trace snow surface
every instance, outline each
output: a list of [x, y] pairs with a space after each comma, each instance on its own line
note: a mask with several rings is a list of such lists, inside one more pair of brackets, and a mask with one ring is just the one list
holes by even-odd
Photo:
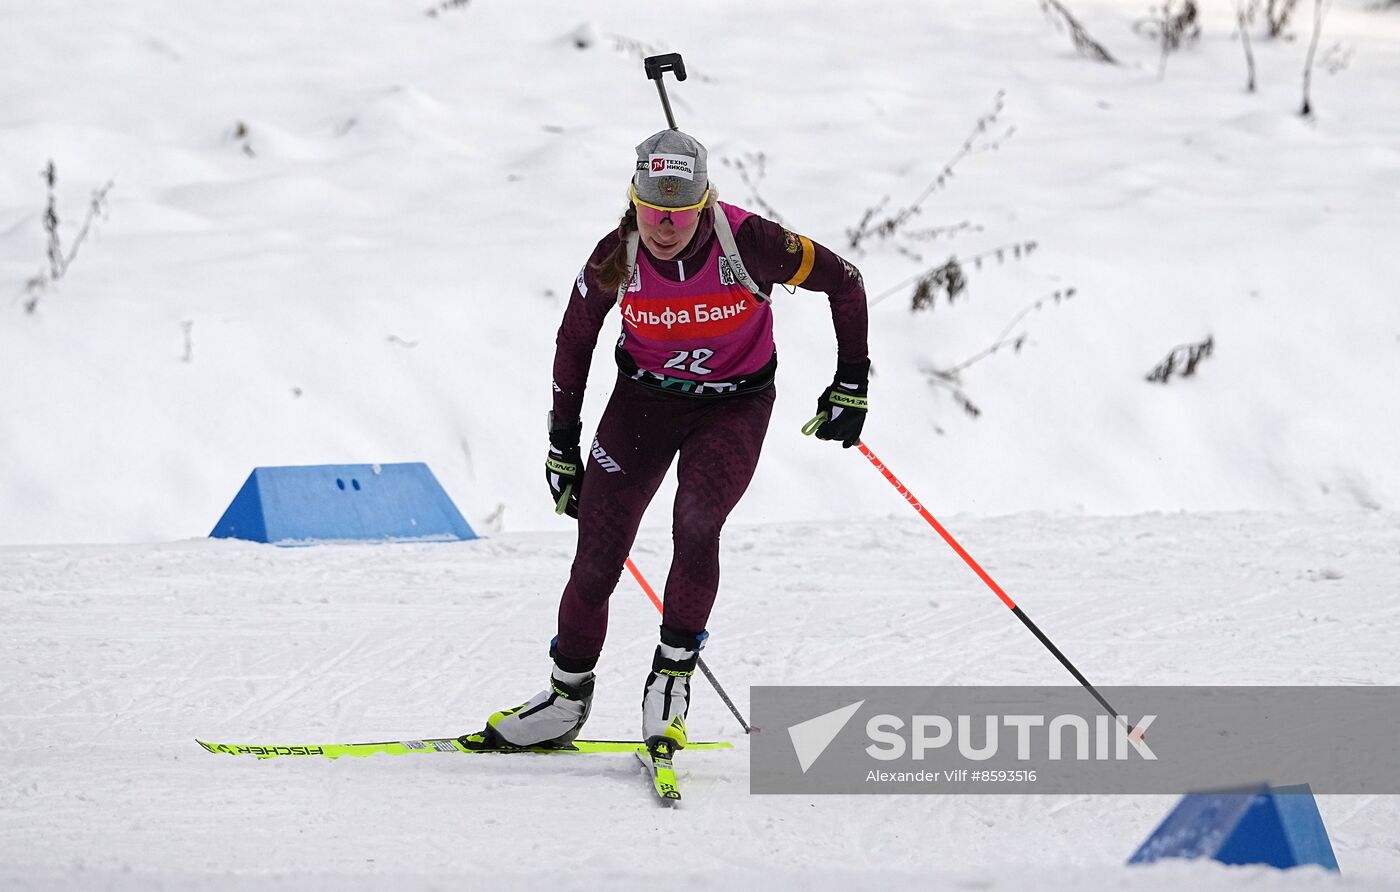
[[[746, 738], [714, 692], [697, 680], [692, 734], [736, 740], [735, 751], [679, 754], [686, 800], [675, 813], [659, 808], [632, 757], [387, 757], [259, 761], [205, 753], [194, 741], [330, 742], [463, 733], [544, 684], [545, 642], [573, 549], [567, 534], [515, 534], [471, 543], [289, 549], [210, 539], [170, 544], [0, 549], [0, 622], [12, 640], [0, 676], [5, 693], [0, 732], [0, 885], [150, 887], [395, 888], [406, 885], [591, 888], [759, 879], [776, 888], [869, 886], [1021, 889], [1338, 886], [1319, 870], [1234, 869], [1208, 864], [1129, 869], [1122, 864], [1171, 807], [1171, 796], [749, 796]], [[1400, 536], [1393, 516], [1311, 516], [1252, 512], [1071, 519], [1049, 515], [945, 519], [956, 535], [1093, 681], [1102, 684], [1400, 684], [1393, 649]], [[896, 518], [848, 524], [746, 524], [729, 533], [725, 585], [706, 655], [712, 669], [747, 715], [750, 683], [1068, 684], [1064, 671], [911, 511]], [[601, 737], [632, 734], [658, 617], [640, 590], [628, 579], [617, 591], [589, 731]], [[1393, 796], [1319, 796], [1347, 888], [1393, 888], [1400, 871], [1400, 802]], [[661, 578], [670, 546], [663, 534], [646, 534], [633, 553], [644, 575]]]
[[[1072, 0], [1071, 9], [1127, 64], [1103, 67], [1080, 57], [1030, 0], [856, 4], [474, 2], [426, 16], [427, 2], [46, 2], [0, 6], [0, 742], [0, 887], [329, 888], [646, 885], [759, 879], [778, 888], [953, 885], [973, 888], [1394, 887], [1400, 882], [1396, 797], [1319, 797], [1344, 877], [1183, 864], [1131, 871], [1120, 864], [1169, 808], [1171, 797], [749, 797], [747, 751], [683, 754], [687, 807], [672, 814], [653, 808], [632, 760], [254, 760], [206, 755], [192, 738], [343, 741], [462, 732], [537, 689], [574, 536], [546, 503], [539, 466], [554, 332], [577, 267], [620, 212], [634, 144], [664, 122], [639, 57], [681, 50], [692, 77], [669, 88], [679, 122], [706, 142], [724, 198], [756, 209], [765, 200], [794, 228], [848, 255], [866, 274], [876, 375], [866, 440], [1097, 684], [1398, 684], [1400, 305], [1391, 298], [1400, 275], [1400, 13], [1357, 0], [1332, 3], [1319, 65], [1313, 121], [1297, 117], [1309, 9], [1299, 9], [1296, 40], [1256, 43], [1261, 91], [1248, 95], [1229, 3], [1203, 4], [1204, 38], [1157, 74], [1156, 50], [1130, 30], [1148, 2]], [[725, 534], [725, 577], [707, 659], [743, 707], [750, 683], [1063, 684], [1063, 671], [855, 453], [798, 435], [833, 367], [834, 341], [822, 297], [778, 294], [779, 398], [759, 474]], [[485, 542], [283, 550], [203, 539], [254, 465], [427, 460]], [[629, 735], [657, 619], [624, 578], [589, 732]], [[963, 228], [950, 238], [845, 245], [845, 232], [885, 195], [899, 208], [932, 182], [1001, 93], [1005, 109], [914, 224]], [[72, 245], [90, 192], [112, 180], [108, 207], [62, 280], [36, 293], [24, 285], [45, 267], [41, 169], [54, 160], [62, 237]], [[955, 304], [911, 315], [909, 278], [943, 261], [1033, 241], [1034, 254], [968, 266], [969, 287]], [[655, 584], [665, 578], [670, 491], [662, 489], [634, 555]], [[1156, 386], [1143, 378], [1173, 347], [1210, 337], [1217, 347], [1194, 377]], [[1006, 332], [1027, 338], [962, 372], [972, 417], [929, 374], [972, 358]], [[611, 322], [601, 337], [585, 419], [594, 421], [612, 387]], [[697, 735], [739, 735], [720, 701], [703, 689], [693, 715]]]

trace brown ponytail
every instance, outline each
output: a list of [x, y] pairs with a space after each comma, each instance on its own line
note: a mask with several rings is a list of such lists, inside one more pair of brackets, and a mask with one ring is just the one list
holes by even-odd
[[635, 205], [629, 202], [627, 209], [619, 223], [617, 231], [619, 242], [612, 252], [601, 261], [592, 265], [600, 285], [609, 292], [615, 292], [621, 287], [624, 278], [630, 272], [627, 266], [627, 241], [632, 232], [638, 229]]

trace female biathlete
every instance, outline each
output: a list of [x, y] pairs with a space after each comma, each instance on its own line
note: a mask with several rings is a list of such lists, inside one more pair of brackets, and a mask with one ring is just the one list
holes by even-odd
[[[557, 510], [578, 520], [577, 549], [558, 612], [558, 632], [549, 649], [553, 662], [549, 686], [520, 706], [492, 714], [484, 731], [463, 737], [467, 746], [568, 746], [588, 718], [594, 690], [594, 669], [604, 643], [610, 602], [643, 515], [672, 462], [679, 455], [673, 525], [674, 554], [665, 588], [663, 623], [642, 699], [642, 740], [668, 738], [674, 748], [684, 747], [690, 688], [718, 587], [720, 530], [753, 477], [774, 402], [775, 349], [769, 292], [776, 283], [827, 293], [837, 340], [836, 375], [818, 399], [817, 412], [826, 416], [815, 436], [853, 446], [859, 439], [867, 410], [868, 360], [866, 296], [859, 271], [831, 251], [749, 211], [718, 201], [707, 175], [707, 151], [693, 136], [667, 129], [639, 144], [629, 206], [616, 231], [602, 239], [576, 279], [556, 340], [546, 476]], [[622, 329], [616, 347], [619, 378], [590, 447], [586, 474], [581, 457], [581, 409], [592, 356], [603, 321], [615, 304], [621, 307]]]

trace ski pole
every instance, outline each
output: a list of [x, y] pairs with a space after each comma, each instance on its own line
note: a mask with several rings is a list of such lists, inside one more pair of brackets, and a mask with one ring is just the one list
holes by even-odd
[[[916, 498], [875, 455], [862, 440], [855, 443], [859, 450], [905, 499], [934, 529], [979, 577], [1113, 718], [1122, 721], [1121, 714], [1116, 711], [1101, 694], [1047, 636], [1025, 613], [1002, 588], [958, 542], [944, 526], [928, 512]], [[1129, 734], [1134, 729], [1128, 727]]]
[[[1025, 613], [1002, 588], [894, 475], [863, 441], [857, 441], [856, 446], [867, 459], [963, 560], [980, 578], [1109, 714], [1125, 726], [1130, 736], [1134, 730], [1050, 639]], [[826, 421], [822, 412], [809, 425], [811, 432], [804, 428], [804, 433], [814, 432], [818, 425], [817, 420]]]
[[[722, 700], [743, 728], [746, 734], [751, 733], [751, 728], [731, 699], [722, 687], [702, 658], [697, 657], [699, 667], [716, 691]], [[644, 592], [659, 612], [664, 615], [664, 607], [661, 600], [629, 556], [625, 561], [625, 565]]]
[[664, 85], [663, 75], [667, 71], [672, 71], [678, 81], [685, 81], [687, 77], [682, 56], [678, 53], [671, 53], [644, 58], [644, 65], [646, 76], [655, 82], [670, 130], [678, 130]]

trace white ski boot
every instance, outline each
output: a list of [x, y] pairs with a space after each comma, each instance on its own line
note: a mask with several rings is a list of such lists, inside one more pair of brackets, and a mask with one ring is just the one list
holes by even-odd
[[594, 673], [566, 673], [556, 667], [551, 673], [550, 688], [542, 691], [520, 706], [495, 713], [487, 719], [487, 727], [505, 743], [514, 746], [550, 746], [567, 747], [577, 737], [589, 715], [594, 687]]
[[670, 740], [674, 749], [683, 748], [687, 742], [685, 722], [690, 702], [690, 686], [707, 633], [703, 632], [696, 636], [676, 632], [662, 625], [661, 642], [655, 651], [652, 668], [644, 688], [642, 706], [642, 739], [652, 749], [659, 738]]
[[459, 739], [467, 748], [484, 749], [522, 747], [568, 748], [577, 737], [590, 713], [595, 679], [590, 660], [583, 671], [567, 671], [560, 666], [552, 643], [550, 654], [556, 661], [550, 676], [550, 686], [519, 706], [492, 714], [481, 732], [465, 735]]

